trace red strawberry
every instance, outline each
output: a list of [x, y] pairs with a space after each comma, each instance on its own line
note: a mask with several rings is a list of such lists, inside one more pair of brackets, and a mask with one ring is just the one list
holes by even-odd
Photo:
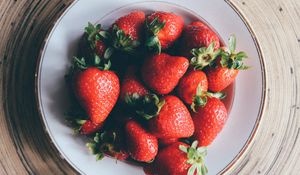
[[196, 95], [197, 89], [199, 85], [202, 91], [206, 92], [208, 88], [208, 84], [206, 75], [203, 71], [199, 70], [192, 70], [183, 76], [179, 83], [178, 88], [178, 94], [181, 99], [183, 99], [184, 102], [188, 104], [192, 104], [194, 96]]
[[174, 14], [175, 13], [171, 13], [158, 11], [153, 13], [149, 16], [147, 17], [146, 24], [147, 29], [150, 34], [149, 34], [147, 38], [146, 45], [150, 50], [154, 50], [156, 53], [160, 53], [161, 51], [166, 49], [173, 45], [173, 44], [180, 36], [182, 32], [184, 26], [184, 22], [182, 17]]
[[218, 37], [216, 33], [203, 23], [199, 21], [195, 22], [194, 22], [189, 25], [188, 24], [184, 30], [182, 39], [181, 44], [182, 42], [181, 49], [180, 47], [182, 55], [189, 57], [191, 56], [191, 50], [195, 48], [208, 47], [211, 43], [215, 42], [214, 48], [215, 50], [219, 48], [220, 46], [220, 42]]
[[127, 123], [125, 127], [126, 133], [126, 138], [128, 151], [131, 157], [135, 160], [142, 162], [148, 162], [152, 161], [155, 157], [158, 151], [158, 142], [155, 136], [154, 136], [141, 127], [142, 126], [133, 120], [128, 122]]
[[123, 16], [117, 20], [115, 22], [112, 26], [112, 34], [113, 44], [114, 48], [127, 52], [131, 52], [135, 50], [140, 44], [142, 40], [143, 30], [143, 25], [145, 20], [145, 16], [144, 12], [140, 11], [135, 11]]
[[88, 135], [93, 133], [100, 129], [102, 127], [103, 123], [97, 124], [96, 124], [89, 120], [86, 120], [82, 126], [81, 125], [80, 132], [81, 134]]
[[221, 58], [216, 60], [216, 62], [214, 66], [208, 68], [207, 72], [208, 84], [209, 84], [208, 88], [210, 91], [217, 92], [224, 90], [227, 87], [233, 82], [238, 74], [239, 70], [243, 70], [249, 68], [242, 63], [242, 62], [244, 58], [247, 58], [247, 54], [244, 52], [240, 52], [236, 53], [235, 51], [236, 47], [236, 40], [235, 36], [231, 36], [229, 39], [229, 49], [227, 50], [223, 50], [221, 54]]
[[123, 101], [124, 101], [124, 99], [132, 96], [133, 95], [139, 96], [140, 97], [150, 93], [149, 92], [147, 89], [146, 89], [137, 76], [138, 70], [137, 72], [137, 68], [133, 66], [129, 66], [126, 71], [123, 81], [121, 85], [120, 99]]
[[106, 70], [100, 70], [95, 67], [90, 67], [80, 72], [76, 75], [75, 80], [74, 89], [79, 101], [85, 110], [91, 121], [96, 124], [100, 124], [104, 122], [114, 106], [118, 98], [120, 89], [119, 80], [117, 76], [114, 72]]
[[149, 123], [149, 128], [152, 134], [153, 133], [156, 137], [161, 138], [181, 138], [190, 137], [194, 132], [194, 125], [190, 114], [188, 110], [181, 100], [175, 96], [170, 95], [162, 98], [162, 102], [163, 100], [165, 102], [163, 106], [162, 106], [158, 115], [150, 119], [148, 125]]
[[226, 122], [228, 117], [226, 108], [224, 104], [219, 99], [212, 97], [208, 97], [205, 104], [201, 106], [197, 107], [196, 112], [192, 113], [192, 117], [194, 122], [195, 128], [195, 132], [193, 136], [193, 138], [199, 141], [199, 145], [202, 146], [208, 146], [215, 139], [218, 134], [222, 129]]
[[178, 83], [180, 79], [185, 73], [188, 68], [189, 64], [188, 59], [184, 57], [171, 56], [167, 54], [163, 53], [161, 54], [152, 56], [145, 61], [142, 67], [142, 77], [144, 81], [151, 89], [160, 94], [167, 94], [171, 92], [176, 86]]
[[144, 168], [145, 174], [154, 175], [195, 175], [197, 174], [206, 175], [208, 171], [204, 163], [204, 158], [207, 154], [207, 149], [204, 147], [197, 147], [197, 142], [195, 142], [190, 146], [186, 144], [180, 142], [176, 142], [169, 146], [160, 150], [154, 162]]

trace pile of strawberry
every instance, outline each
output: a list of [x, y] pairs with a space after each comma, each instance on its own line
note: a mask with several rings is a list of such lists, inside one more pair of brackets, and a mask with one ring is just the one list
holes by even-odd
[[144, 167], [145, 173], [153, 175], [182, 175], [207, 174], [207, 169], [204, 164], [204, 158], [206, 154], [206, 148], [216, 137], [223, 127], [228, 117], [227, 109], [221, 100], [225, 95], [221, 92], [234, 81], [240, 69], [248, 68], [241, 61], [248, 56], [243, 52], [235, 52], [236, 40], [234, 36], [230, 36], [228, 48], [224, 47], [217, 34], [201, 21], [197, 21], [185, 26], [183, 18], [175, 14], [166, 12], [155, 12], [147, 16], [141, 11], [134, 11], [115, 21], [111, 27], [107, 30], [102, 29], [100, 24], [96, 25], [89, 24], [85, 29], [85, 33], [79, 47], [78, 57], [74, 57], [74, 61], [67, 79], [74, 97], [73, 107], [68, 114], [72, 116], [72, 123], [76, 125], [79, 133], [85, 135], [92, 140], [87, 145], [99, 160], [106, 155], [122, 160], [137, 162]]

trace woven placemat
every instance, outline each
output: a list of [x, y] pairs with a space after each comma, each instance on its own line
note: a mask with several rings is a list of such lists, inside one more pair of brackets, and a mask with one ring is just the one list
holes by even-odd
[[[53, 23], [70, 4], [73, 0], [0, 0], [0, 71], [1, 75], [0, 94], [2, 101], [0, 108], [0, 174], [76, 174], [75, 170], [66, 163], [58, 154], [43, 130], [37, 110], [34, 90], [35, 70], [41, 47], [47, 34], [51, 29]], [[238, 161], [228, 170], [228, 174], [300, 174], [300, 140], [299, 136], [300, 128], [300, 21], [300, 0], [230, 0], [229, 2], [247, 21], [251, 27], [261, 48], [266, 70], [266, 102], [262, 119], [256, 134], [249, 147]]]

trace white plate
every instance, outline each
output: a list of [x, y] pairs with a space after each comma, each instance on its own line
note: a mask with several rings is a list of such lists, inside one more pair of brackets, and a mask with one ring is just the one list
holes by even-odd
[[49, 36], [43, 49], [37, 71], [37, 95], [38, 103], [42, 118], [47, 132], [63, 158], [81, 174], [130, 175], [140, 175], [144, 174], [141, 168], [134, 166], [109, 158], [96, 162], [95, 157], [88, 152], [83, 139], [72, 134], [72, 129], [68, 127], [64, 121], [64, 113], [68, 105], [67, 90], [64, 81], [64, 77], [70, 65], [72, 56], [76, 54], [76, 52], [79, 40], [88, 21], [93, 23], [100, 22], [108, 26], [117, 18], [133, 9], [141, 9], [147, 11], [160, 10], [167, 11], [171, 11], [186, 17], [186, 21], [200, 16], [208, 22], [219, 34], [226, 41], [230, 34], [236, 34], [238, 45], [238, 50], [243, 50], [247, 52], [250, 58], [246, 63], [252, 67], [248, 71], [241, 71], [236, 81], [236, 89], [233, 107], [228, 121], [225, 127], [211, 146], [209, 146], [206, 162], [209, 170], [209, 174], [222, 174], [236, 161], [245, 150], [249, 144], [257, 128], [259, 122], [264, 101], [265, 77], [263, 65], [256, 43], [247, 27], [246, 23], [242, 19], [231, 6], [222, 0], [175, 0], [153, 1], [127, 0], [111, 0], [107, 1], [91, 0], [85, 1], [81, 1], [75, 1], [63, 14], [56, 23]]

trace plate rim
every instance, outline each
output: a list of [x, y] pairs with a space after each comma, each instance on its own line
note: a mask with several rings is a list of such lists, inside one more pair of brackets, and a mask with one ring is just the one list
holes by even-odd
[[[251, 132], [243, 146], [235, 156], [223, 169], [218, 172], [218, 175], [222, 175], [228, 172], [237, 162], [249, 149], [253, 143], [253, 139], [256, 137], [257, 131], [260, 127], [260, 123], [265, 110], [266, 98], [267, 90], [266, 92], [267, 86], [267, 81], [266, 77], [267, 75], [265, 67], [265, 63], [261, 47], [258, 41], [255, 33], [246, 17], [242, 13], [237, 7], [236, 5], [228, 0], [223, 0], [238, 16], [244, 24], [249, 32], [254, 43], [257, 51], [260, 64], [260, 68], [262, 79], [261, 98], [260, 100], [259, 111], [255, 121], [255, 123], [251, 131]], [[39, 52], [38, 57], [36, 61], [34, 84], [34, 90], [36, 103], [34, 104], [37, 108], [39, 119], [43, 122], [39, 122], [42, 124], [43, 131], [46, 136], [47, 140], [51, 145], [54, 149], [55, 153], [62, 159], [67, 166], [77, 173], [84, 173], [76, 167], [61, 151], [57, 145], [53, 140], [49, 130], [45, 122], [45, 117], [42, 109], [40, 91], [41, 91], [40, 86], [40, 79], [42, 58], [45, 52], [45, 49], [47, 45], [51, 35], [59, 22], [63, 19], [61, 18], [80, 0], [76, 0], [66, 5], [65, 9], [61, 11], [61, 14], [57, 15], [50, 25], [44, 39]], [[143, 2], [151, 2], [147, 0], [142, 1]], [[130, 3], [125, 5], [134, 4], [135, 3]], [[157, 1], [160, 2], [166, 2], [164, 1]], [[179, 4], [173, 3], [171, 3], [177, 5]]]

